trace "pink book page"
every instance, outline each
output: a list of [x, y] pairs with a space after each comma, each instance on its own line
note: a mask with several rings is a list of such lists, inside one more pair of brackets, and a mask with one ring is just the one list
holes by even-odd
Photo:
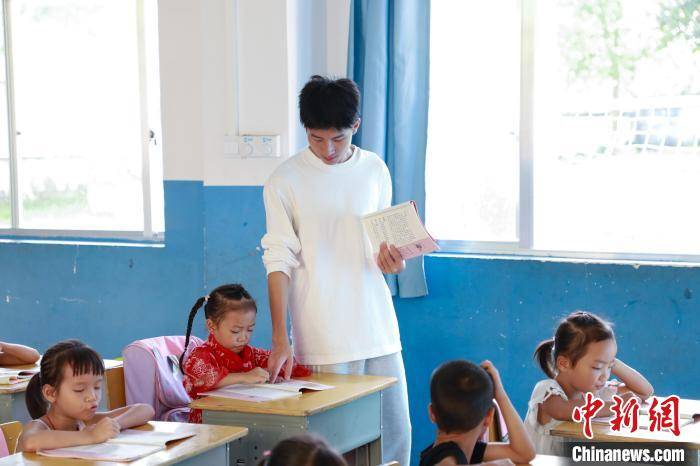
[[437, 250], [438, 246], [432, 238], [426, 238], [422, 240], [414, 243], [399, 247], [398, 249], [404, 259], [410, 259], [417, 256], [427, 254]]

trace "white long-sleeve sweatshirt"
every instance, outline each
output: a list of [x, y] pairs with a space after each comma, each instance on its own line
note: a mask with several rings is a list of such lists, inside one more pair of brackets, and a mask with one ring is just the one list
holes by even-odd
[[280, 165], [270, 177], [264, 187], [267, 232], [262, 239], [264, 265], [268, 274], [279, 271], [290, 276], [289, 304], [295, 355], [301, 363], [309, 365], [333, 364], [377, 357], [398, 352], [401, 348], [397, 321], [389, 289], [375, 260], [361, 223], [361, 216], [388, 207], [392, 196], [391, 180], [386, 164], [375, 154], [355, 147], [350, 159], [342, 164], [326, 165], [307, 148]]

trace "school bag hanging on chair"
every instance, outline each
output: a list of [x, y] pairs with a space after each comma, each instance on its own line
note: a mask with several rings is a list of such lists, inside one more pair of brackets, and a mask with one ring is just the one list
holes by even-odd
[[[187, 422], [190, 410], [188, 406], [191, 401], [182, 384], [182, 375], [179, 368], [178, 359], [184, 348], [185, 336], [162, 336], [134, 341], [123, 350], [126, 400], [126, 404], [141, 403], [151, 404], [155, 411], [155, 420], [164, 421]], [[191, 336], [186, 357], [195, 348], [204, 342], [196, 336]]]

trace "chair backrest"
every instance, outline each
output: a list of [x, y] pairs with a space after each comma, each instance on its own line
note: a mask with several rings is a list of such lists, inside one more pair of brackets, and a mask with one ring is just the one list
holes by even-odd
[[485, 441], [494, 442], [503, 442], [508, 440], [508, 430], [504, 418], [498, 405], [494, 400], [495, 412], [491, 424], [488, 430], [488, 437]]
[[109, 410], [113, 410], [122, 407], [126, 406], [125, 395], [124, 370], [123, 365], [106, 371], [105, 376], [107, 400], [107, 406]]
[[0, 425], [0, 429], [2, 433], [0, 436], [0, 458], [4, 456], [11, 455], [16, 452], [17, 442], [23, 430], [23, 426], [21, 422], [13, 421], [1, 424]]
[[397, 461], [390, 461], [392, 462], [384, 463], [377, 466], [400, 466], [400, 463]]
[[[189, 413], [188, 405], [191, 400], [184, 389], [180, 370], [176, 363], [177, 359], [183, 351], [185, 336], [163, 336], [134, 341], [123, 350], [126, 399], [126, 404], [141, 403], [151, 404], [155, 411], [155, 419], [165, 421], [186, 421]], [[204, 342], [197, 337], [191, 335], [188, 354], [195, 348]]]

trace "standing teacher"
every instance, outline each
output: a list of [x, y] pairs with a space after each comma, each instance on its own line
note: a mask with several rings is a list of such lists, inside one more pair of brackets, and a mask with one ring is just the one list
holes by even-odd
[[[273, 381], [282, 367], [290, 375], [294, 357], [318, 372], [377, 375], [397, 377], [398, 383], [385, 391], [382, 400], [382, 429], [384, 461], [396, 460], [408, 466], [410, 455], [410, 423], [405, 375], [397, 320], [390, 292], [382, 274], [399, 273], [406, 266], [397, 248], [383, 244], [375, 261], [361, 224], [361, 216], [391, 206], [392, 186], [388, 168], [378, 155], [350, 144], [360, 125], [360, 93], [354, 81], [313, 76], [301, 91], [299, 99], [300, 119], [306, 130], [309, 146], [279, 166], [264, 185], [267, 231], [262, 240], [263, 260], [267, 273], [272, 326], [272, 350], [268, 367]], [[287, 308], [291, 316], [293, 351], [288, 337], [286, 324]]]

